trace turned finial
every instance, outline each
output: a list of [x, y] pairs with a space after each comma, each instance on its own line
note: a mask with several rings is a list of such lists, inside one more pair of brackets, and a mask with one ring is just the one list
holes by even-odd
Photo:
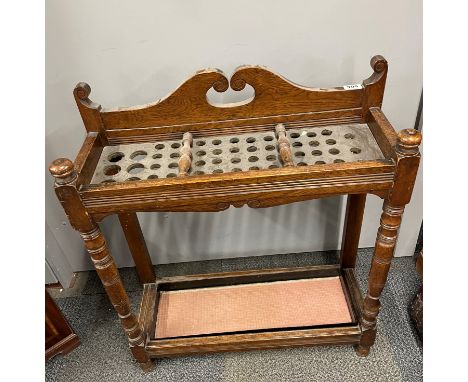
[[421, 144], [422, 136], [420, 132], [414, 129], [403, 129], [398, 134], [398, 139], [396, 149], [400, 154], [405, 155], [417, 155], [419, 152], [418, 146]]
[[59, 158], [50, 163], [49, 170], [51, 174], [55, 179], [58, 184], [63, 184], [70, 183], [76, 177], [76, 173], [74, 169], [74, 165], [72, 161], [66, 158]]

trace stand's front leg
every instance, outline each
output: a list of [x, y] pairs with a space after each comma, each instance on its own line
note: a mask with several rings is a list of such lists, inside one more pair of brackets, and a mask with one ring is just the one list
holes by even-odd
[[361, 340], [356, 350], [359, 355], [366, 357], [375, 341], [377, 316], [380, 309], [380, 297], [386, 282], [392, 259], [404, 208], [404, 206], [395, 207], [389, 204], [385, 200], [377, 236], [375, 248], [368, 280], [368, 290], [363, 305], [362, 317], [361, 324], [363, 332]]
[[109, 251], [102, 232], [94, 221], [89, 215], [83, 205], [75, 183], [77, 178], [72, 161], [65, 159], [58, 159], [51, 164], [49, 170], [55, 178], [55, 191], [66, 213], [73, 228], [79, 231], [98, 274], [112, 304], [117, 312], [127, 336], [131, 351], [143, 370], [150, 370], [153, 365], [145, 349], [145, 339], [135, 315], [132, 311], [129, 300], [119, 275], [118, 270]]
[[368, 280], [368, 291], [363, 303], [361, 325], [363, 331], [360, 342], [356, 349], [357, 353], [362, 356], [367, 356], [376, 339], [376, 326], [377, 318], [380, 308], [380, 297], [386, 282], [398, 235], [398, 230], [400, 226], [405, 205], [410, 201], [420, 159], [418, 147], [421, 141], [421, 135], [418, 131], [411, 129], [405, 129], [398, 134], [398, 141], [395, 149], [396, 153], [396, 168], [393, 187], [383, 205], [383, 210], [377, 235], [375, 248]]
[[152, 369], [152, 364], [144, 348], [145, 340], [138, 322], [137, 318], [131, 309], [130, 303], [122, 282], [117, 268], [109, 251], [103, 235], [99, 227], [95, 226], [90, 232], [80, 232], [85, 244], [87, 250], [93, 262], [94, 266], [111, 302], [115, 309], [120, 319], [128, 338], [130, 348], [135, 358], [139, 363], [143, 370], [147, 371]]

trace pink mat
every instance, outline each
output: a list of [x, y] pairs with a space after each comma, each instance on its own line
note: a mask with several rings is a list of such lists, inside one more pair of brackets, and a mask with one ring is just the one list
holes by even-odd
[[339, 277], [294, 280], [262, 283], [161, 292], [158, 310], [155, 337], [161, 338], [252, 330], [323, 325], [328, 324], [351, 323], [351, 318]]

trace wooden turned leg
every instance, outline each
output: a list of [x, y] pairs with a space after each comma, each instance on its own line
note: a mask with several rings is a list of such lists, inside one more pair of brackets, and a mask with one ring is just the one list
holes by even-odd
[[125, 236], [128, 246], [133, 258], [139, 278], [142, 283], [154, 283], [156, 278], [154, 268], [149, 254], [147, 248], [136, 213], [123, 213], [118, 214], [119, 220]]
[[401, 130], [398, 136], [398, 140], [395, 149], [396, 168], [393, 186], [384, 202], [378, 232], [368, 280], [368, 290], [363, 302], [361, 323], [362, 335], [359, 344], [356, 349], [357, 354], [361, 356], [367, 356], [376, 339], [376, 326], [377, 318], [380, 308], [380, 297], [386, 282], [395, 247], [405, 205], [410, 201], [419, 164], [420, 158], [418, 147], [421, 141], [421, 136], [418, 131], [411, 129]]
[[88, 252], [92, 260], [99, 277], [107, 293], [112, 304], [117, 312], [128, 338], [130, 348], [135, 358], [140, 364], [143, 369], [147, 371], [150, 360], [144, 348], [145, 340], [137, 319], [131, 309], [129, 300], [118, 272], [118, 270], [109, 251], [103, 235], [97, 224], [90, 232], [80, 232]]
[[356, 259], [364, 211], [367, 194], [349, 194], [347, 200], [346, 216], [344, 226], [340, 258], [341, 268], [354, 268], [356, 263]]
[[363, 303], [362, 316], [361, 324], [363, 332], [361, 340], [356, 350], [359, 356], [367, 356], [371, 346], [375, 343], [377, 317], [380, 307], [380, 297], [386, 282], [392, 259], [404, 208], [404, 206], [392, 206], [385, 200], [377, 236], [375, 248], [368, 280], [368, 291]]
[[70, 160], [61, 158], [53, 162], [49, 169], [51, 173], [55, 178], [55, 191], [69, 219], [70, 223], [80, 234], [108, 296], [120, 319], [127, 336], [132, 353], [143, 370], [149, 370], [151, 362], [145, 348], [145, 338], [137, 319], [131, 308], [130, 303], [117, 269], [102, 233], [98, 226], [87, 212], [82, 202], [76, 186], [77, 175], [73, 164]]

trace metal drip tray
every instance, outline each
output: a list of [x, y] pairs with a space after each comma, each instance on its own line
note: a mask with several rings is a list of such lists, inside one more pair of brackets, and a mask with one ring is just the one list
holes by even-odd
[[[283, 166], [279, 157], [275, 131], [269, 132], [216, 136], [207, 138], [199, 137], [193, 139], [192, 152], [192, 164], [188, 174], [190, 176], [243, 171], [275, 169]], [[317, 165], [344, 162], [385, 159], [367, 124], [347, 124], [321, 127], [287, 129], [287, 136], [290, 142], [295, 166]], [[121, 182], [174, 177], [178, 176], [178, 162], [182, 145], [182, 132], [181, 140], [108, 146], [104, 147], [94, 173], [91, 184]]]

